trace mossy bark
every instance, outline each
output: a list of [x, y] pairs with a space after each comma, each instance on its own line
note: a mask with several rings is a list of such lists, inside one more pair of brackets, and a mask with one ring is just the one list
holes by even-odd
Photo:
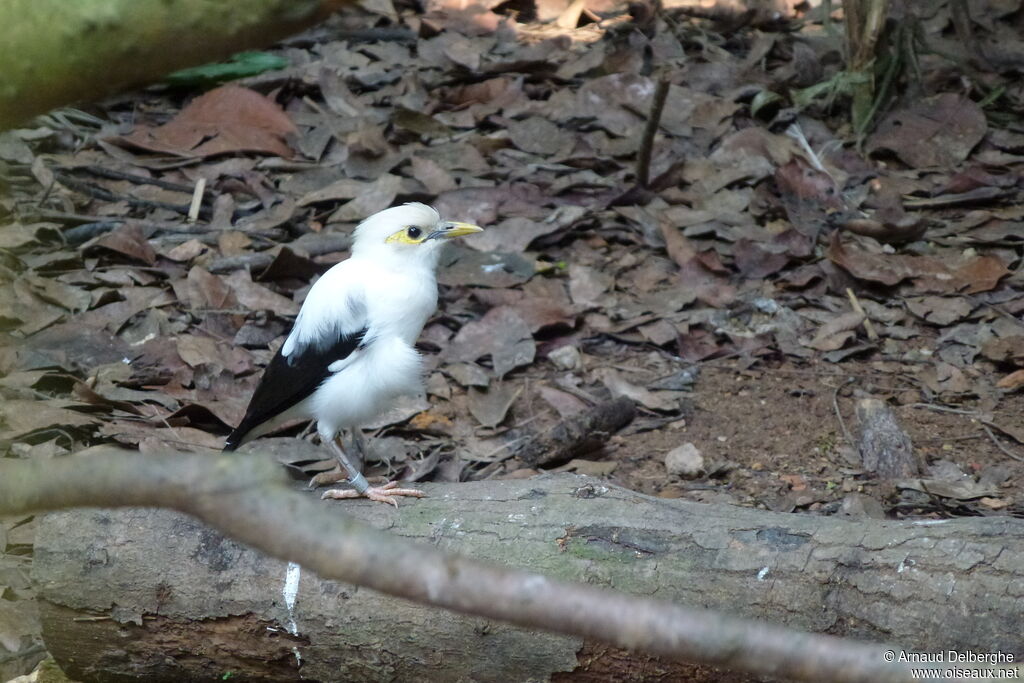
[[247, 0], [241, 3], [224, 0], [4, 0], [0, 5], [0, 127], [9, 128], [56, 107], [82, 101], [93, 100], [128, 87], [153, 81], [174, 70], [225, 58], [238, 51], [267, 45], [314, 23], [345, 2], [341, 0]]
[[[580, 477], [565, 475], [531, 480], [424, 485], [430, 497], [393, 508], [369, 502], [326, 503], [391, 532], [467, 556], [689, 605], [706, 607], [808, 630], [890, 642], [899, 649], [1024, 652], [1024, 521], [1006, 518], [916, 522], [857, 521], [656, 499]], [[208, 680], [232, 671], [231, 680], [546, 680], [558, 671], [585, 674], [580, 639], [546, 634], [421, 606], [301, 572], [290, 600], [288, 565], [225, 538], [185, 515], [165, 510], [129, 509], [116, 511], [76, 510], [47, 516], [39, 527], [33, 567], [47, 647], [72, 677], [81, 680]]]

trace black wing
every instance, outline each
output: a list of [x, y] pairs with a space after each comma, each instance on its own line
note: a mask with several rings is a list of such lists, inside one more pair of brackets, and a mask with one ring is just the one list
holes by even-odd
[[255, 391], [242, 421], [226, 440], [224, 451], [234, 451], [251, 430], [295, 405], [312, 394], [331, 373], [328, 368], [332, 363], [346, 358], [362, 345], [368, 329], [364, 328], [356, 333], [340, 336], [333, 345], [320, 347], [311, 344], [288, 357], [283, 356], [279, 349], [267, 367], [259, 385]]

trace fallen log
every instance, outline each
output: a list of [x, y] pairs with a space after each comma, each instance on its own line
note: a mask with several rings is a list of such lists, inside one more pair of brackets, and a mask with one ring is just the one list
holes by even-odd
[[123, 89], [156, 80], [176, 69], [225, 58], [238, 51], [265, 46], [314, 24], [344, 4], [344, 0], [252, 0], [242, 3], [177, 0], [10, 0], [0, 3], [0, 64], [5, 65], [0, 87], [0, 131], [50, 109], [82, 100], [90, 101]]
[[[857, 521], [652, 498], [582, 477], [562, 475], [529, 480], [423, 485], [430, 497], [394, 509], [374, 503], [345, 502], [338, 509], [404, 537], [428, 542], [446, 551], [694, 606], [708, 607], [806, 630], [884, 641], [924, 651], [1001, 652], [1024, 656], [1024, 522], [1006, 517], [906, 522]], [[228, 680], [546, 680], [559, 671], [596, 679], [588, 668], [601, 669], [600, 652], [577, 658], [585, 643], [579, 638], [540, 633], [490, 620], [443, 612], [346, 584], [324, 580], [293, 565], [261, 555], [174, 511], [135, 508], [123, 510], [77, 510], [48, 515], [38, 528], [33, 573], [38, 584], [44, 637], [49, 650], [74, 680], [207, 680], [231, 674]]]

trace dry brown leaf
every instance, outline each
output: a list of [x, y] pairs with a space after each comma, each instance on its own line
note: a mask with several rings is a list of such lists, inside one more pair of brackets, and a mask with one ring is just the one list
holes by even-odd
[[1024, 386], [1024, 369], [1017, 370], [1005, 376], [998, 381], [996, 387], [1010, 391], [1014, 391]]
[[891, 112], [881, 121], [873, 134], [868, 138], [866, 149], [871, 154], [881, 150], [888, 150], [894, 153], [902, 160], [914, 168], [942, 166], [950, 166], [963, 162], [985, 135], [987, 124], [984, 113], [978, 105], [966, 97], [953, 93], [945, 93], [921, 99], [912, 99], [909, 106]]
[[352, 200], [341, 207], [330, 216], [327, 222], [358, 222], [373, 214], [391, 206], [402, 186], [402, 181], [400, 177], [389, 174], [383, 174], [373, 182], [369, 184]]
[[210, 273], [200, 266], [194, 266], [189, 272], [183, 287], [176, 286], [175, 290], [180, 300], [195, 310], [208, 309], [230, 309], [236, 307], [238, 303], [237, 298], [232, 290], [221, 277]]
[[82, 246], [84, 250], [92, 250], [96, 248], [101, 248], [118, 253], [131, 259], [152, 266], [156, 261], [156, 253], [143, 235], [137, 224], [129, 223]]
[[541, 397], [564, 418], [581, 413], [587, 409], [587, 404], [574, 395], [547, 385], [542, 384], [536, 388]]
[[615, 397], [625, 396], [650, 409], [665, 412], [672, 412], [678, 410], [678, 403], [673, 392], [651, 391], [628, 381], [617, 371], [610, 368], [601, 368], [594, 373]]
[[785, 253], [768, 249], [760, 243], [744, 238], [736, 241], [733, 246], [733, 251], [736, 267], [744, 277], [755, 279], [761, 279], [781, 270], [789, 261], [789, 256]]
[[1000, 279], [1009, 273], [1004, 263], [995, 256], [975, 256], [953, 268], [934, 257], [870, 252], [852, 244], [844, 244], [839, 232], [834, 232], [827, 253], [828, 258], [858, 279], [873, 281], [892, 286], [908, 279], [915, 280], [915, 289], [922, 292], [975, 293], [991, 290], [996, 287]]
[[535, 355], [535, 344], [529, 327], [519, 314], [512, 308], [505, 305], [491, 309], [481, 320], [468, 323], [461, 328], [442, 355], [447, 359], [471, 363], [490, 354], [495, 375], [499, 379], [512, 370], [532, 363]]
[[70, 427], [84, 427], [94, 425], [98, 420], [95, 416], [70, 409], [66, 406], [77, 405], [73, 402], [55, 399], [47, 400], [6, 400], [0, 403], [0, 417], [4, 424], [3, 432], [11, 439], [44, 429], [58, 429]]
[[490, 226], [483, 232], [468, 236], [464, 241], [467, 245], [480, 251], [524, 252], [534, 240], [539, 237], [553, 233], [562, 227], [560, 223], [553, 221], [538, 221], [523, 217], [514, 217], [507, 219], [496, 225]]
[[558, 126], [546, 118], [534, 116], [520, 121], [514, 121], [509, 124], [508, 129], [509, 136], [514, 145], [525, 152], [548, 156], [566, 152], [573, 144], [573, 139]]
[[442, 166], [435, 161], [424, 157], [414, 156], [411, 161], [411, 172], [414, 178], [422, 183], [431, 194], [436, 195], [456, 189], [457, 185], [451, 174]]
[[110, 140], [151, 151], [190, 157], [200, 157], [239, 152], [257, 152], [292, 158], [293, 152], [285, 140], [297, 134], [297, 130], [289, 117], [275, 102], [252, 90], [234, 85], [226, 85], [197, 97], [169, 122], [156, 128], [140, 125], [129, 135]]
[[252, 357], [246, 350], [221, 343], [210, 337], [195, 335], [181, 335], [176, 340], [177, 353], [183, 361], [194, 368], [203, 365], [212, 365], [222, 368], [235, 375], [250, 372], [254, 367]]
[[240, 304], [253, 311], [270, 311], [278, 315], [297, 315], [300, 307], [296, 302], [261, 285], [253, 282], [248, 271], [243, 270], [234, 272], [225, 278], [225, 283], [231, 288]]
[[591, 308], [599, 306], [603, 296], [614, 284], [614, 278], [607, 273], [592, 267], [575, 264], [569, 264], [569, 293], [575, 305], [582, 308]]
[[974, 307], [967, 298], [959, 297], [928, 296], [926, 297], [907, 297], [906, 302], [907, 308], [916, 316], [935, 325], [946, 326], [963, 319], [970, 314]]
[[511, 406], [522, 391], [522, 386], [505, 383], [498, 383], [483, 391], [475, 388], [470, 388], [468, 406], [471, 413], [483, 427], [496, 428], [505, 418]]

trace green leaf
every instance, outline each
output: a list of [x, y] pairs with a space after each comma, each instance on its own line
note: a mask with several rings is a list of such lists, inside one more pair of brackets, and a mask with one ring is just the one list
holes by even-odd
[[288, 66], [288, 60], [266, 52], [247, 51], [235, 54], [227, 62], [208, 64], [178, 71], [167, 76], [164, 81], [171, 86], [180, 87], [210, 87], [235, 79], [256, 75], [268, 71], [280, 69]]
[[761, 110], [766, 106], [783, 102], [783, 98], [778, 94], [769, 90], [760, 90], [753, 99], [750, 106], [751, 115], [756, 117]]

